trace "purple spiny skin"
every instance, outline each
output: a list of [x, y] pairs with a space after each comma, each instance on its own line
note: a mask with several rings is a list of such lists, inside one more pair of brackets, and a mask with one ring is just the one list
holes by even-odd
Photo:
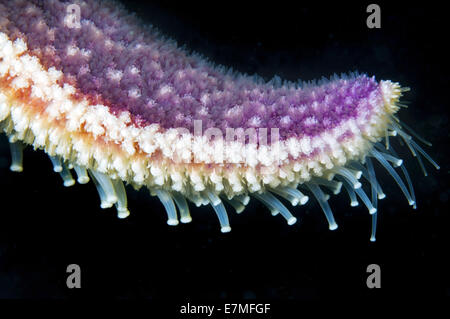
[[[220, 68], [207, 63], [199, 57], [190, 55], [176, 47], [175, 43], [162, 39], [155, 30], [144, 26], [115, 2], [102, 2], [93, 0], [64, 2], [55, 0], [37, 1], [6, 1], [0, 0], [0, 30], [13, 39], [20, 35], [26, 39], [29, 50], [41, 60], [46, 68], [55, 67], [64, 73], [65, 81], [74, 84], [81, 94], [97, 98], [105, 104], [116, 114], [124, 110], [129, 111], [141, 125], [156, 123], [165, 128], [184, 127], [192, 130], [194, 120], [202, 120], [203, 129], [214, 127], [224, 130], [228, 128], [280, 128], [281, 140], [291, 137], [314, 136], [337, 126], [343, 121], [357, 117], [359, 112], [370, 113], [374, 102], [382, 99], [378, 83], [365, 75], [357, 75], [343, 79], [335, 79], [319, 86], [309, 86], [303, 89], [288, 86], [274, 87], [271, 83], [259, 84], [252, 77], [231, 75]], [[81, 29], [70, 28], [64, 25], [67, 5], [76, 3], [81, 9]]]

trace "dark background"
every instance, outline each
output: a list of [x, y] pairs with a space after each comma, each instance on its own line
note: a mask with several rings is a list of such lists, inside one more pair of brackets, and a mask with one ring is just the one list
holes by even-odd
[[[264, 207], [253, 201], [240, 217], [229, 211], [233, 232], [221, 235], [213, 208], [192, 208], [193, 223], [176, 227], [167, 227], [165, 211], [157, 198], [149, 197], [147, 190], [135, 191], [128, 189], [129, 204], [132, 215], [126, 220], [116, 219], [114, 209], [101, 210], [93, 183], [64, 188], [59, 175], [52, 172], [51, 163], [42, 151], [35, 152], [29, 147], [25, 152], [23, 174], [9, 172], [9, 152], [6, 137], [2, 134], [0, 146], [0, 298], [135, 298], [170, 299], [180, 303], [189, 300], [238, 300], [245, 299], [268, 300], [340, 298], [351, 300], [362, 298], [417, 298], [421, 300], [450, 297], [448, 250], [449, 205], [448, 94], [449, 89], [448, 50], [444, 45], [448, 38], [448, 22], [441, 7], [424, 2], [422, 7], [408, 2], [396, 5], [381, 3], [382, 29], [367, 29], [366, 22], [368, 2], [331, 4], [296, 1], [296, 5], [275, 1], [268, 5], [211, 1], [207, 3], [164, 1], [123, 1], [126, 7], [176, 41], [216, 62], [250, 74], [256, 73], [268, 80], [276, 75], [289, 80], [309, 80], [355, 70], [398, 82], [411, 88], [404, 98], [411, 106], [400, 111], [399, 116], [434, 145], [426, 151], [442, 166], [438, 172], [426, 163], [430, 176], [424, 177], [417, 163], [403, 147], [402, 152], [415, 186], [418, 209], [412, 210], [392, 179], [381, 169], [376, 170], [388, 197], [379, 203], [378, 241], [369, 243], [370, 218], [365, 207], [350, 208], [345, 192], [329, 200], [340, 228], [332, 233], [317, 203], [312, 200], [305, 206], [291, 209], [301, 221], [290, 228], [281, 217], [272, 217]], [[66, 286], [66, 266], [73, 263], [80, 264], [82, 272], [82, 289], [69, 290]], [[366, 285], [366, 267], [373, 263], [380, 264], [382, 289], [369, 290]]]

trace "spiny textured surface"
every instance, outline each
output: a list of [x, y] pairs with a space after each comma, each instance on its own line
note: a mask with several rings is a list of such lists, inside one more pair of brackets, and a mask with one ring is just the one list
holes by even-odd
[[[158, 187], [181, 192], [187, 196], [200, 196], [205, 189], [212, 189], [219, 194], [223, 192], [229, 197], [239, 194], [264, 190], [264, 186], [293, 185], [308, 181], [314, 176], [322, 176], [327, 170], [344, 165], [350, 160], [363, 158], [374, 142], [385, 135], [401, 91], [398, 84], [387, 81], [378, 82], [371, 76], [353, 74], [315, 84], [281, 86], [277, 81], [262, 83], [251, 77], [233, 74], [206, 62], [196, 55], [188, 55], [173, 43], [163, 39], [152, 29], [143, 26], [115, 2], [73, 1], [1, 1], [0, 20], [0, 77], [3, 130], [13, 138], [43, 149], [51, 156], [60, 156], [63, 160], [119, 178], [136, 186]], [[191, 131], [195, 121], [201, 121], [202, 130], [213, 127], [225, 135], [228, 128], [263, 129], [278, 129], [280, 141], [261, 143], [261, 139], [227, 139], [221, 151], [221, 142]], [[68, 23], [73, 17], [69, 7], [74, 5], [80, 9], [79, 26]], [[181, 136], [176, 127], [187, 129]]]
[[[411, 205], [416, 205], [410, 177], [402, 167], [407, 186], [387, 161], [397, 166], [402, 162], [389, 146], [388, 136], [399, 134], [416, 156], [414, 149], [437, 166], [421, 148], [402, 130], [393, 114], [399, 110], [398, 101], [404, 90], [398, 83], [376, 80], [363, 74], [352, 74], [308, 84], [282, 83], [277, 79], [264, 84], [259, 78], [236, 74], [209, 63], [197, 55], [187, 53], [149, 27], [144, 26], [114, 1], [0, 1], [0, 129], [9, 136], [12, 154], [12, 170], [21, 172], [23, 143], [45, 151], [51, 158], [55, 171], [60, 173], [66, 187], [76, 183], [70, 172], [72, 168], [76, 171], [79, 183], [86, 183], [91, 179], [96, 185], [103, 209], [116, 205], [119, 218], [128, 216], [126, 193], [122, 180], [136, 187], [146, 186], [154, 196], [158, 196], [167, 211], [169, 226], [191, 221], [186, 198], [198, 205], [211, 205], [218, 216], [222, 232], [231, 230], [223, 200], [228, 202], [238, 213], [242, 212], [252, 196], [265, 204], [274, 215], [281, 214], [291, 226], [297, 220], [274, 194], [295, 205], [304, 205], [309, 198], [296, 188], [300, 186], [316, 198], [328, 221], [330, 230], [338, 228], [327, 200], [329, 196], [318, 185], [325, 187], [333, 194], [338, 194], [343, 186], [349, 194], [352, 206], [357, 205], [357, 194], [372, 215], [372, 241], [375, 237], [377, 201], [385, 196], [377, 180], [369, 157], [374, 157], [394, 178]], [[227, 140], [212, 139], [205, 133], [205, 129], [216, 129]], [[371, 187], [371, 201], [362, 189], [361, 176], [368, 180]], [[74, 24], [73, 8], [80, 8], [79, 25]], [[246, 132], [253, 129], [260, 137], [245, 139]], [[272, 141], [262, 140], [265, 128]], [[233, 128], [241, 131], [234, 132], [228, 140], [228, 131]], [[386, 149], [378, 142], [386, 137]], [[196, 121], [201, 123], [200, 132], [196, 132]]]
[[[63, 72], [63, 81], [74, 85], [82, 95], [107, 106], [111, 112], [129, 111], [135, 121], [143, 125], [157, 123], [163, 128], [182, 127], [192, 129], [193, 120], [201, 120], [204, 129], [214, 127], [221, 129], [254, 127], [259, 128], [280, 128], [280, 137], [284, 139], [291, 137], [314, 136], [337, 127], [343, 122], [365, 112], [369, 116], [374, 106], [383, 102], [378, 83], [374, 79], [363, 75], [345, 80], [335, 80], [321, 86], [308, 87], [301, 90], [292, 85], [274, 87], [272, 83], [266, 84], [256, 83], [254, 77], [229, 75], [221, 68], [215, 67], [196, 56], [190, 55], [176, 47], [175, 43], [161, 39], [153, 29], [144, 27], [115, 2], [89, 1], [17, 1], [3, 1], [0, 5], [0, 31], [7, 33], [12, 41], [21, 37], [27, 44], [30, 54], [36, 56], [46, 69], [55, 68]], [[78, 4], [81, 10], [81, 28], [65, 27], [68, 4]]]

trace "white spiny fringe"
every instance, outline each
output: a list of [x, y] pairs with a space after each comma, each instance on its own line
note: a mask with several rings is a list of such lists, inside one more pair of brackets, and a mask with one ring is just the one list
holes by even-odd
[[75, 180], [73, 178], [69, 168], [68, 168], [67, 164], [63, 163], [61, 172], [59, 173], [63, 181], [64, 186], [67, 187], [73, 186], [75, 184]]
[[89, 170], [89, 171], [94, 178], [95, 176], [95, 178], [103, 190], [107, 202], [111, 204], [111, 206], [116, 203], [118, 199], [116, 194], [110, 177], [106, 175], [95, 170]]
[[[281, 214], [286, 220], [289, 225], [295, 224], [297, 220], [278, 198], [274, 194], [289, 202], [292, 206], [303, 205], [308, 202], [309, 197], [297, 189], [299, 186], [307, 190], [315, 197], [323, 211], [328, 222], [330, 231], [338, 228], [328, 201], [330, 195], [323, 192], [319, 185], [323, 186], [333, 194], [339, 194], [343, 185], [349, 196], [351, 206], [358, 206], [357, 195], [370, 212], [372, 221], [370, 241], [376, 241], [378, 199], [383, 199], [385, 195], [376, 177], [374, 167], [370, 156], [376, 159], [388, 172], [394, 179], [411, 205], [416, 209], [416, 200], [411, 179], [400, 158], [389, 141], [389, 136], [398, 136], [407, 146], [414, 157], [416, 157], [425, 175], [427, 174], [421, 156], [428, 160], [438, 170], [438, 165], [412, 138], [402, 130], [402, 126], [406, 127], [414, 136], [427, 145], [432, 145], [420, 137], [404, 124], [397, 120], [386, 129], [385, 144], [378, 142], [374, 144], [368, 155], [362, 162], [352, 162], [343, 167], [335, 167], [324, 173], [323, 177], [314, 177], [308, 182], [295, 186], [289, 186], [269, 187], [264, 191], [252, 193], [243, 193], [230, 198], [222, 194], [218, 194], [213, 187], [198, 193], [191, 194], [188, 198], [198, 206], [210, 204], [217, 215], [223, 233], [229, 232], [231, 228], [223, 200], [233, 207], [238, 214], [242, 212], [250, 200], [250, 196], [254, 197], [267, 206], [273, 215]], [[81, 184], [88, 183], [91, 178], [97, 189], [103, 209], [116, 206], [118, 218], [125, 218], [130, 214], [127, 205], [126, 191], [122, 181], [116, 177], [112, 178], [98, 171], [80, 166], [74, 163], [64, 162], [59, 156], [49, 156], [53, 166], [53, 170], [61, 175], [65, 186], [70, 186], [75, 183], [70, 170], [75, 169], [77, 176], [77, 181]], [[159, 188], [150, 189], [151, 194], [159, 198], [166, 210], [168, 218], [167, 225], [178, 225], [177, 207], [181, 223], [188, 223], [192, 220], [186, 198], [181, 192], [169, 191]], [[23, 143], [11, 136], [10, 143], [12, 161], [9, 169], [18, 172], [23, 171]], [[362, 187], [361, 176], [369, 183], [371, 191], [371, 200]], [[394, 168], [399, 166], [406, 181], [406, 185]]]
[[359, 205], [354, 188], [347, 183], [343, 183], [345, 189], [346, 189], [350, 199], [350, 206], [355, 207]]
[[85, 184], [89, 182], [89, 176], [88, 176], [86, 168], [80, 166], [75, 164], [74, 167], [75, 170], [77, 175], [77, 182], [80, 184]]
[[362, 185], [358, 180], [358, 179], [361, 175], [360, 173], [354, 174], [350, 169], [342, 167], [338, 167], [331, 170], [340, 175], [350, 182], [353, 188], [356, 189], [360, 188]]
[[377, 221], [377, 213], [374, 213], [372, 216], [372, 226], [370, 240], [371, 242], [375, 242], [376, 240]]
[[336, 223], [331, 209], [328, 203], [325, 195], [318, 185], [313, 183], [306, 183], [306, 185], [310, 190], [318, 202], [323, 211], [324, 212], [329, 225], [329, 230], [334, 230], [338, 228], [338, 227], [337, 223]]
[[[407, 182], [410, 194], [415, 203], [413, 206], [414, 209], [418, 208], [417, 207], [417, 203], [413, 186], [412, 182], [407, 170], [403, 164], [401, 167], [400, 167]], [[389, 151], [395, 156], [398, 157], [397, 153], [396, 152], [392, 146]]]
[[243, 212], [245, 208], [245, 205], [241, 204], [243, 203], [239, 201], [233, 198], [234, 199], [229, 199], [225, 197], [224, 197], [227, 202], [234, 208], [237, 214], [239, 214]]
[[[273, 215], [275, 215], [279, 213], [284, 217], [289, 225], [293, 225], [297, 220], [283, 204], [273, 195], [269, 192], [264, 192], [266, 193], [253, 193], [252, 196], [253, 196], [262, 202], [268, 207], [271, 209]], [[273, 213], [276, 212], [278, 213]]]
[[131, 214], [130, 213], [127, 206], [127, 200], [126, 191], [124, 186], [122, 180], [118, 179], [113, 179], [112, 182], [115, 193], [117, 196], [117, 201], [115, 204], [117, 211], [117, 216], [122, 219], [127, 217]]
[[108, 198], [103, 188], [99, 182], [96, 178], [95, 175], [92, 174], [91, 170], [88, 171], [91, 173], [91, 179], [96, 187], [97, 190], [100, 198], [100, 207], [103, 209], [109, 208], [113, 206], [115, 204], [109, 201], [108, 202]]
[[166, 191], [162, 189], [154, 189], [155, 193], [162, 203], [166, 210], [168, 218], [167, 223], [168, 225], [173, 226], [178, 225], [178, 220], [175, 205], [170, 194]]
[[246, 194], [244, 195], [237, 195], [233, 197], [235, 198], [241, 202], [244, 206], [248, 204], [250, 200], [250, 197]]
[[349, 166], [355, 167], [362, 172], [362, 177], [368, 181], [371, 185], [372, 188], [373, 186], [376, 190], [378, 199], [382, 199], [386, 197], [380, 185], [376, 179], [375, 172], [373, 172], [372, 177], [370, 172], [369, 171], [369, 166], [372, 165], [373, 170], [373, 166], [371, 162], [369, 157], [365, 158], [367, 168], [360, 163], [358, 162], [352, 162]]
[[394, 179], [404, 194], [408, 201], [412, 207], [415, 203], [402, 180], [395, 170], [392, 167], [383, 156], [383, 155], [374, 149], [370, 150], [370, 154], [374, 156], [378, 161], [389, 173]]
[[15, 142], [10, 141], [9, 145], [10, 145], [11, 156], [12, 160], [10, 167], [10, 170], [16, 172], [22, 172], [23, 170], [23, 146], [22, 142], [19, 141]]
[[178, 192], [174, 192], [173, 191], [172, 196], [178, 208], [180, 215], [180, 221], [183, 223], [188, 223], [192, 221], [189, 210], [189, 207], [185, 197], [180, 193]]
[[319, 177], [313, 177], [312, 180], [312, 182], [317, 183], [315, 184], [321, 185], [326, 187], [332, 191], [334, 195], [336, 195], [340, 193], [343, 183], [332, 179], [330, 180]]
[[61, 161], [61, 158], [58, 156], [50, 156], [49, 154], [49, 157], [53, 165], [53, 171], [56, 172], [62, 172], [63, 168]]
[[207, 190], [206, 193], [206, 195], [213, 206], [217, 206], [218, 205], [222, 202], [218, 196], [212, 191], [211, 190]]
[[221, 201], [216, 205], [211, 202], [211, 205], [215, 211], [219, 220], [221, 228], [221, 232], [224, 233], [230, 232], [231, 230], [227, 213], [225, 208], [222, 202]]

